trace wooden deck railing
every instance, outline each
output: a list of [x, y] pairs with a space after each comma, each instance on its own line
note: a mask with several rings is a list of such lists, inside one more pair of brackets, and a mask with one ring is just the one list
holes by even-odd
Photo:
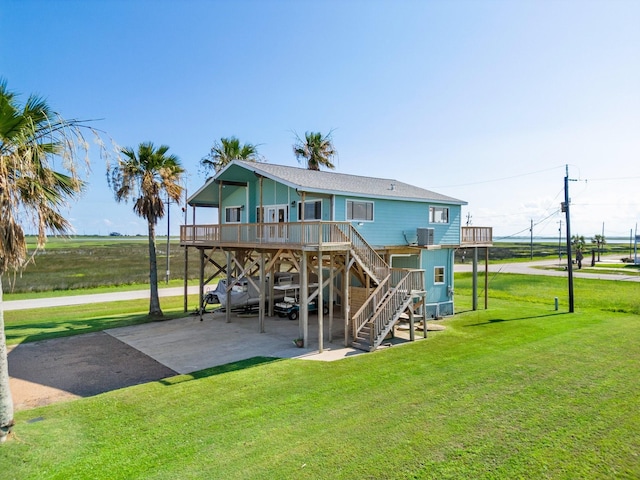
[[465, 246], [482, 245], [492, 245], [492, 227], [461, 227], [461, 245]]
[[182, 225], [180, 231], [180, 241], [182, 245], [206, 245], [251, 244], [259, 245], [266, 244], [287, 244], [296, 246], [317, 245], [332, 243], [349, 243], [349, 237], [344, 235], [343, 231], [352, 227], [349, 222], [290, 222], [288, 223], [256, 223], [196, 225]]

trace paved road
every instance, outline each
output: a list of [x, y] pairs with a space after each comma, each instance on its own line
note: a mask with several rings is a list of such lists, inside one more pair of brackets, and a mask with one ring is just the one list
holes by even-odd
[[[489, 272], [494, 273], [508, 273], [542, 275], [566, 277], [567, 271], [548, 269], [543, 267], [559, 266], [558, 259], [527, 262], [489, 264]], [[621, 264], [619, 256], [602, 257], [602, 262], [615, 264], [620, 263], [620, 274], [583, 272], [574, 265], [574, 278], [585, 278], [622, 281], [640, 282], [640, 276], [625, 275], [622, 262]], [[472, 272], [472, 264], [466, 263], [464, 264], [458, 264], [454, 267], [456, 272]], [[480, 260], [478, 266], [478, 272], [484, 272], [484, 261]], [[583, 262], [583, 266], [588, 266], [590, 261]]]
[[[139, 299], [149, 299], [150, 293], [148, 289], [143, 290], [95, 294], [43, 298], [26, 300], [4, 301], [3, 304], [4, 311], [54, 307], [86, 304]], [[162, 297], [183, 295], [184, 287], [159, 288], [159, 296]], [[198, 294], [198, 286], [192, 286], [188, 288], [188, 294]]]

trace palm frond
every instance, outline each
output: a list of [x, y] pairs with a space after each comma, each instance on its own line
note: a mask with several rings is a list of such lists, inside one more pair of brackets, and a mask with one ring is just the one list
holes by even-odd
[[164, 198], [168, 197], [177, 202], [181, 200], [183, 188], [180, 183], [184, 170], [178, 157], [168, 153], [170, 146], [162, 145], [156, 148], [152, 142], [144, 142], [139, 144], [137, 150], [128, 147], [121, 149], [123, 156], [108, 172], [109, 183], [114, 193], [116, 200], [126, 202], [130, 200], [134, 202], [133, 210], [136, 214], [155, 225], [165, 214]]
[[[36, 230], [39, 239], [43, 243], [48, 232], [67, 233], [72, 225], [60, 214], [60, 208], [81, 193], [85, 185], [81, 177], [79, 161], [84, 153], [85, 172], [89, 169], [88, 144], [82, 132], [87, 130], [97, 135], [96, 131], [80, 120], [67, 120], [52, 110], [44, 99], [32, 94], [23, 105], [19, 105], [16, 94], [7, 89], [6, 80], [0, 78], [0, 208], [2, 212], [0, 219], [0, 274], [8, 268], [19, 268], [25, 260], [20, 243], [23, 239], [21, 222], [30, 223]], [[55, 166], [54, 159], [62, 159], [62, 168]], [[108, 152], [101, 148], [100, 153], [107, 158]]]
[[254, 161], [257, 162], [262, 161], [262, 157], [260, 156], [256, 145], [248, 143], [242, 145], [238, 138], [234, 136], [226, 138], [221, 138], [219, 142], [217, 140], [212, 147], [209, 154], [201, 159], [200, 165], [205, 174], [209, 173], [212, 169], [215, 172], [222, 170], [225, 166], [234, 160]]
[[299, 163], [306, 161], [308, 170], [320, 170], [321, 166], [331, 169], [335, 169], [332, 159], [338, 155], [333, 145], [331, 137], [333, 130], [324, 136], [319, 132], [306, 132], [303, 140], [295, 133], [296, 142], [293, 146], [293, 152]]

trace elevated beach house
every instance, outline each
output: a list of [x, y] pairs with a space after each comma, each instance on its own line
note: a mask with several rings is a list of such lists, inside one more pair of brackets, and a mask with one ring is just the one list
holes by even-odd
[[[200, 296], [202, 301], [206, 284], [219, 275], [226, 279], [226, 291], [230, 298], [231, 290], [241, 280], [252, 282], [260, 297], [258, 318], [262, 332], [265, 315], [273, 316], [274, 302], [278, 289], [288, 288], [292, 281], [299, 290], [299, 336], [308, 344], [309, 317], [318, 322], [318, 344], [321, 352], [324, 340], [332, 341], [330, 333], [335, 322], [344, 323], [344, 343], [365, 350], [376, 349], [400, 319], [408, 320], [413, 329], [413, 323], [454, 314], [454, 250], [460, 247], [487, 246], [491, 244], [491, 227], [461, 227], [461, 208], [466, 202], [395, 180], [351, 175], [264, 163], [233, 161], [209, 180], [187, 200], [197, 213], [198, 221], [207, 216], [211, 220], [205, 224], [194, 223], [181, 226], [181, 244], [189, 249], [197, 249], [201, 257]], [[214, 265], [214, 273], [206, 279], [204, 273], [206, 265]], [[319, 308], [310, 316], [308, 306], [329, 305], [328, 309]], [[282, 271], [291, 273], [290, 280], [283, 280]], [[228, 322], [231, 314], [229, 307], [226, 312]]]

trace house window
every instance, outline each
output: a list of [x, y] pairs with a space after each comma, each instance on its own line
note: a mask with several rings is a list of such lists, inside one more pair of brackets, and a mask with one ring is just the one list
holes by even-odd
[[241, 219], [241, 207], [227, 207], [225, 210], [225, 222], [228, 223], [240, 223]]
[[321, 220], [322, 216], [321, 211], [322, 203], [320, 199], [315, 201], [306, 201], [304, 204], [304, 208], [301, 208], [301, 203], [298, 204], [298, 221], [302, 220], [302, 212], [304, 212], [304, 220]]
[[347, 208], [347, 220], [354, 220], [373, 221], [373, 202], [363, 201], [355, 201], [347, 200], [346, 204]]
[[437, 267], [434, 267], [434, 284], [444, 284], [445, 282], [445, 267], [441, 266]]
[[431, 206], [429, 210], [430, 218], [430, 223], [449, 223], [449, 208], [445, 207], [435, 207]]

